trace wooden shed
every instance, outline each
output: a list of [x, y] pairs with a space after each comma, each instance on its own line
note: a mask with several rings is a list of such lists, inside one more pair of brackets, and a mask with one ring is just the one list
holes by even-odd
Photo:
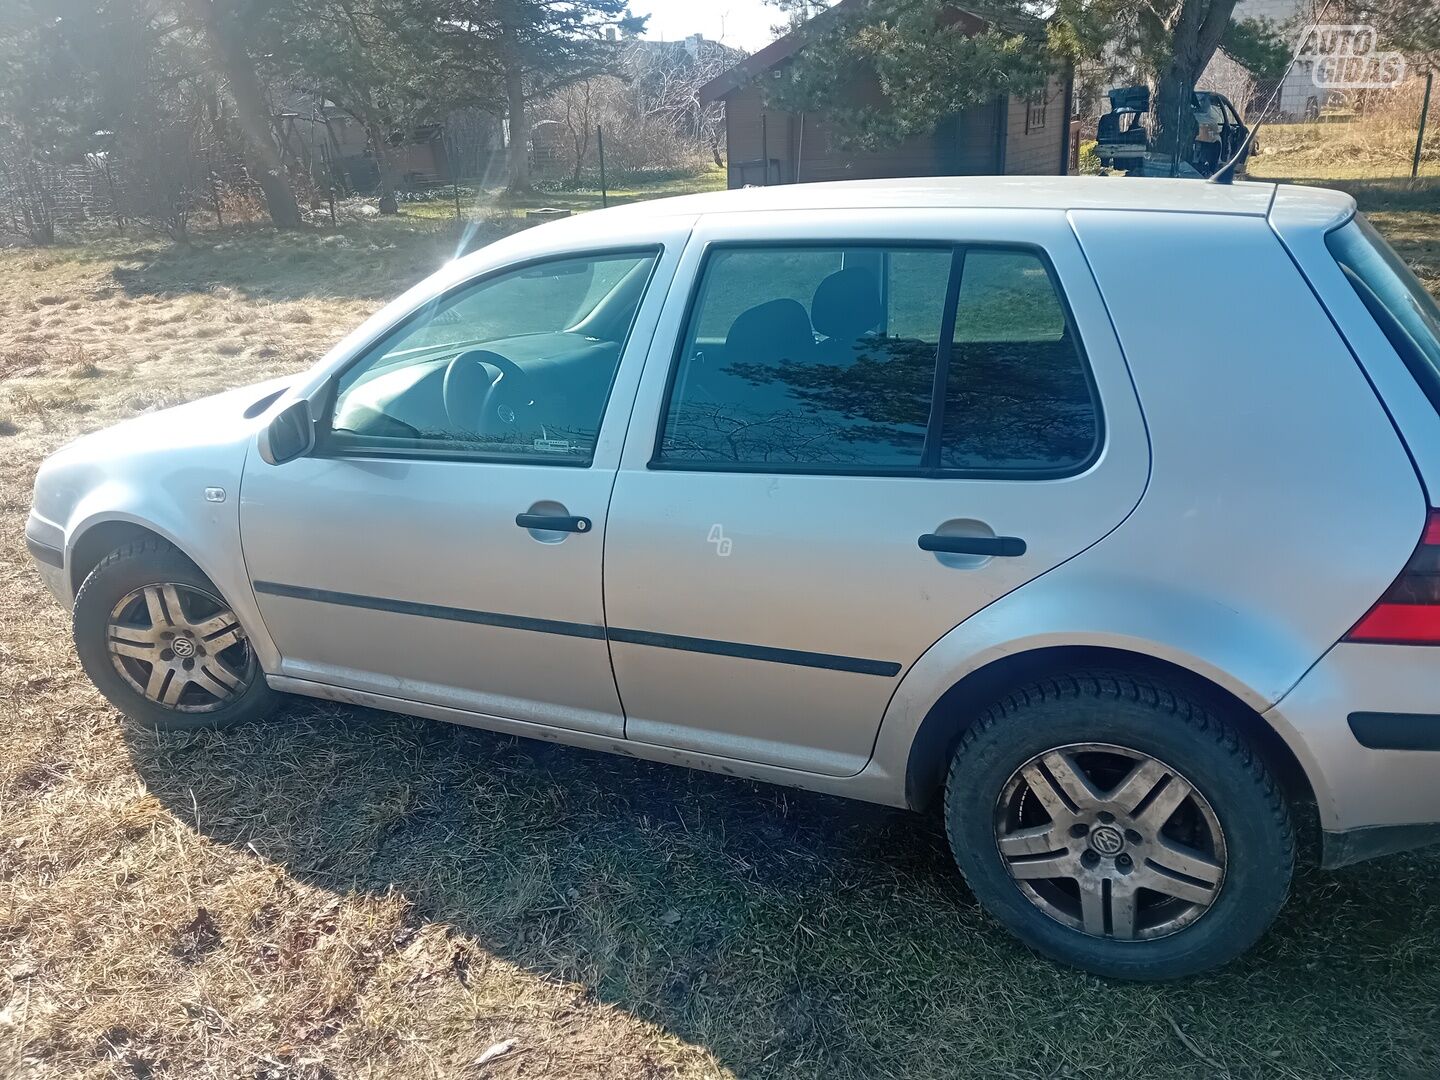
[[[832, 137], [832, 127], [823, 112], [791, 113], [768, 108], [765, 81], [783, 78], [791, 58], [831, 22], [866, 0], [841, 0], [835, 6], [718, 76], [699, 90], [702, 103], [725, 101], [729, 188], [846, 179], [959, 175], [1062, 175], [1068, 171], [1071, 157], [1070, 120], [1073, 73], [1067, 69], [1052, 76], [1043, 92], [1030, 100], [1007, 97], [946, 117], [933, 132], [915, 136], [880, 152], [841, 148]], [[984, 18], [956, 6], [949, 17], [976, 33], [986, 26]]]

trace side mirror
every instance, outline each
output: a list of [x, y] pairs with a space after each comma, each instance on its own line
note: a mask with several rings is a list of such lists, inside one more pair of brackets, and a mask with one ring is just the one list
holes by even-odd
[[309, 402], [302, 399], [291, 404], [281, 411], [259, 435], [257, 449], [262, 459], [272, 465], [279, 465], [306, 455], [313, 449], [316, 440], [315, 425]]

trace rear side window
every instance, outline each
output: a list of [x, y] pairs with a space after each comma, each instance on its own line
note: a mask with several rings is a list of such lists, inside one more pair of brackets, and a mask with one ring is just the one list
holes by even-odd
[[1091, 382], [1064, 304], [1044, 259], [1029, 249], [935, 246], [868, 246], [771, 245], [714, 249], [707, 259], [676, 364], [654, 466], [739, 471], [930, 475], [1063, 474], [1077, 471], [1093, 458], [1101, 429]]
[[1347, 279], [1436, 409], [1440, 412], [1440, 307], [1409, 268], [1361, 214], [1350, 223], [1327, 236], [1327, 245]]
[[811, 469], [906, 471], [922, 467], [951, 258], [950, 249], [771, 247], [719, 250], [708, 260], [665, 422], [661, 461], [800, 471]]
[[1032, 252], [973, 249], [965, 254], [955, 317], [954, 339], [947, 375], [940, 463], [943, 469], [967, 471], [1022, 470], [1041, 472], [1073, 470], [1087, 462], [1097, 446], [1098, 424], [1088, 374], [1047, 266]]

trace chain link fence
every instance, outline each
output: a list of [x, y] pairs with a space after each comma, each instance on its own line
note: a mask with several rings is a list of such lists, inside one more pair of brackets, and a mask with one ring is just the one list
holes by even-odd
[[1410, 72], [1397, 86], [1334, 90], [1317, 85], [1313, 75], [1299, 64], [1282, 86], [1257, 84], [1247, 98], [1247, 123], [1254, 124], [1274, 96], [1257, 138], [1259, 150], [1250, 160], [1249, 171], [1252, 177], [1274, 180], [1337, 180], [1360, 181], [1440, 177], [1440, 80], [1434, 72]]

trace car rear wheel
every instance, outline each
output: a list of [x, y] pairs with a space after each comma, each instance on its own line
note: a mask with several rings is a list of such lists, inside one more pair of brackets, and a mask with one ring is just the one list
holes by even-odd
[[226, 725], [263, 715], [275, 702], [240, 620], [207, 577], [175, 547], [156, 539], [129, 544], [109, 554], [86, 578], [74, 602], [74, 634], [77, 653], [88, 676], [111, 702], [129, 717], [154, 729], [179, 730]]
[[1228, 962], [1255, 943], [1284, 904], [1292, 875], [1295, 841], [1284, 797], [1260, 755], [1239, 731], [1192, 698], [1159, 682], [1120, 673], [1077, 673], [1037, 682], [991, 707], [964, 735], [954, 753], [946, 786], [946, 826], [955, 858], [977, 898], [1021, 940], [1045, 955], [1099, 975], [1138, 980], [1159, 980], [1195, 974]]

